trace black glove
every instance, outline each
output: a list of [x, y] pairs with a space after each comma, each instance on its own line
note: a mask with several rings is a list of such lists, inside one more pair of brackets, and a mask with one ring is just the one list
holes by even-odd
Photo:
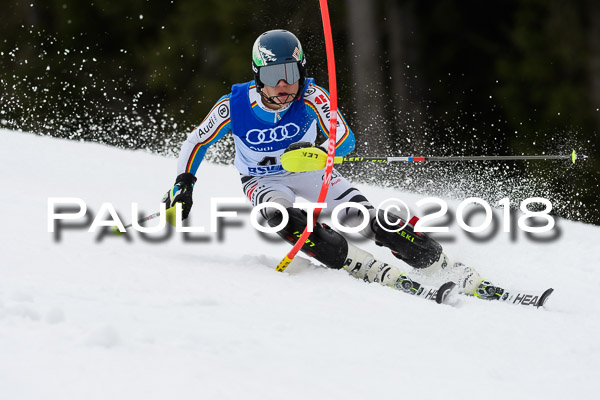
[[300, 142], [296, 142], [289, 145], [284, 152], [284, 153], [290, 151], [305, 148], [315, 147], [321, 150], [327, 154], [328, 153], [327, 149], [326, 149], [321, 146], [317, 146], [317, 145], [310, 142], [304, 141], [298, 141]]
[[167, 210], [177, 203], [182, 203], [182, 219], [186, 219], [190, 213], [193, 203], [192, 197], [193, 191], [193, 187], [197, 179], [192, 173], [182, 173], [176, 178], [176, 182], [172, 189], [169, 190], [164, 196], [162, 200], [166, 205]]

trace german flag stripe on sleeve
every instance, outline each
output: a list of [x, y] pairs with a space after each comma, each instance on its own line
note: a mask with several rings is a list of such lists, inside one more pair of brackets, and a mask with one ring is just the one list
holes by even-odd
[[229, 98], [227, 97], [225, 98], [224, 98], [213, 106], [213, 107], [201, 123], [200, 125], [207, 119], [218, 106], [227, 101], [229, 101]]
[[[328, 135], [329, 130], [330, 126], [325, 124], [325, 122], [322, 118], [321, 115], [312, 103], [305, 99], [305, 105], [309, 106], [314, 112], [318, 116], [318, 120], [321, 130]], [[343, 123], [345, 130], [344, 135], [340, 138], [336, 137], [336, 147], [343, 143], [343, 141], [348, 137], [349, 128], [346, 123], [343, 117], [340, 117], [340, 119]], [[326, 122], [329, 123], [329, 121]]]
[[196, 157], [201, 147], [209, 144], [213, 141], [215, 137], [217, 137], [225, 125], [226, 126], [230, 121], [230, 118], [228, 118], [222, 122], [211, 136], [203, 142], [196, 144], [188, 160], [186, 168], [186, 172], [190, 172], [193, 165]]

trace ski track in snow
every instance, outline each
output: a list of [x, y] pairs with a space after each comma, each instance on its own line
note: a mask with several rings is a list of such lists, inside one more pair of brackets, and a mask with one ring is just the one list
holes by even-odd
[[[248, 206], [238, 207], [240, 216], [222, 229], [223, 235], [191, 233], [192, 242], [175, 233], [167, 240], [149, 243], [134, 231], [123, 237], [88, 232], [85, 228], [61, 230], [60, 240], [47, 230], [48, 197], [80, 197], [95, 214], [106, 201], [114, 205], [126, 224], [131, 221], [131, 203], [137, 201], [146, 214], [153, 213], [175, 176], [176, 160], [136, 151], [0, 130], [2, 251], [0, 255], [0, 399], [28, 399], [395, 399], [407, 397], [546, 399], [592, 398], [597, 391], [600, 372], [600, 308], [596, 293], [600, 285], [598, 246], [600, 227], [558, 219], [559, 239], [540, 244], [518, 233], [514, 241], [501, 231], [485, 242], [474, 242], [451, 223], [453, 240], [443, 242], [448, 256], [476, 266], [484, 276], [505, 287], [535, 289], [556, 288], [545, 311], [463, 298], [457, 307], [438, 305], [380, 286], [355, 280], [342, 271], [327, 270], [299, 257], [283, 275], [273, 270], [289, 248], [286, 244], [263, 238], [249, 225]], [[235, 167], [204, 163], [199, 170], [191, 226], [209, 226], [209, 197], [243, 197]], [[357, 185], [375, 205], [390, 197], [402, 198], [412, 207], [423, 197], [365, 185]], [[366, 242], [359, 244], [387, 262], [402, 266], [388, 251]], [[452, 210], [459, 203], [447, 200]]]

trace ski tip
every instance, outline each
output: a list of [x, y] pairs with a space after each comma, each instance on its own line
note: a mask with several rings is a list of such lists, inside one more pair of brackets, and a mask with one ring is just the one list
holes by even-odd
[[538, 302], [537, 307], [538, 308], [544, 306], [544, 305], [546, 301], [553, 292], [554, 290], [553, 288], [549, 288], [542, 294]]
[[112, 231], [115, 235], [120, 236], [124, 233], [120, 231], [118, 227], [119, 226], [113, 226], [112, 229]]
[[440, 304], [444, 303], [448, 296], [452, 290], [456, 285], [455, 283], [450, 281], [445, 283], [441, 285], [437, 292], [436, 297], [436, 303]]

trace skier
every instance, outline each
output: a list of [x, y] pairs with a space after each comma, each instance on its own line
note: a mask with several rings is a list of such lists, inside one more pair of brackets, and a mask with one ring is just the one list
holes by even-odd
[[[196, 179], [195, 174], [208, 148], [228, 133], [232, 132], [235, 145], [235, 165], [239, 172], [244, 193], [254, 206], [266, 202], [275, 202], [286, 208], [289, 218], [287, 225], [277, 233], [285, 240], [294, 244], [307, 224], [306, 212], [292, 207], [297, 196], [316, 203], [323, 176], [323, 170], [298, 173], [292, 173], [283, 169], [279, 158], [285, 151], [314, 145], [319, 129], [326, 139], [323, 145], [327, 147], [329, 120], [329, 98], [327, 92], [306, 75], [306, 58], [297, 36], [285, 30], [271, 30], [260, 35], [255, 41], [252, 51], [253, 81], [233, 85], [231, 93], [221, 97], [200, 125], [191, 132], [182, 146], [178, 161], [178, 175], [173, 186], [162, 199], [168, 209], [176, 203], [182, 203], [182, 218], [187, 218], [192, 206], [192, 193]], [[445, 273], [457, 284], [462, 292], [484, 298], [497, 298], [496, 289], [473, 269], [460, 263], [451, 263], [444, 253], [440, 244], [425, 234], [414, 232], [414, 227], [408, 223], [402, 231], [394, 232], [397, 226], [387, 223], [384, 218], [376, 218], [376, 210], [361, 192], [334, 169], [326, 200], [328, 210], [344, 202], [360, 203], [369, 211], [370, 222], [360, 233], [380, 245], [388, 247], [396, 257], [429, 276]], [[376, 259], [372, 254], [349, 243], [344, 236], [325, 225], [317, 222], [307, 244], [301, 250], [329, 268], [346, 270], [354, 277], [412, 293], [416, 292], [420, 285], [396, 267]], [[336, 133], [336, 155], [345, 156], [354, 149], [354, 134], [340, 113]], [[278, 226], [282, 221], [282, 213], [274, 208], [263, 208], [261, 215], [271, 227]], [[355, 227], [360, 215], [358, 209], [346, 209], [345, 224]]]

